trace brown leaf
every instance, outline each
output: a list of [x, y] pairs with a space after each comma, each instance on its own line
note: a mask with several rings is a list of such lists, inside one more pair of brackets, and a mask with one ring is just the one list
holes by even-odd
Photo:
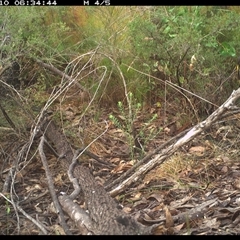
[[51, 227], [52, 230], [53, 228], [54, 234], [59, 235], [66, 235], [62, 227], [57, 224], [52, 226]]
[[233, 183], [233, 185], [236, 189], [240, 189], [240, 179], [236, 179]]
[[144, 213], [144, 217], [143, 218], [145, 222], [152, 221], [153, 219], [148, 213]]
[[154, 229], [153, 234], [156, 235], [162, 235], [167, 233], [167, 230], [164, 226], [160, 225], [162, 226], [158, 226], [158, 227]]
[[117, 158], [113, 158], [111, 159], [111, 163], [117, 164], [116, 163], [120, 162], [120, 158], [116, 157]]
[[170, 228], [174, 226], [174, 223], [173, 218], [167, 206], [165, 206], [164, 209], [165, 210], [166, 224], [165, 223], [166, 228]]
[[228, 166], [223, 166], [221, 170], [221, 172], [226, 173], [227, 173], [229, 169]]
[[59, 173], [54, 179], [54, 181], [60, 183], [61, 185], [64, 181], [63, 180], [63, 174], [61, 174]]
[[131, 198], [129, 199], [132, 201], [136, 201], [140, 199], [142, 194], [140, 193], [142, 192], [139, 192], [136, 194]]
[[232, 221], [235, 221], [236, 218], [239, 217], [240, 213], [240, 210], [238, 210], [233, 214], [232, 219]]
[[41, 208], [37, 206], [41, 203], [37, 203], [34, 207], [35, 207], [36, 212], [41, 213], [43, 212]]
[[206, 148], [201, 146], [195, 146], [193, 147], [192, 147], [189, 149], [189, 153], [191, 153], [197, 156], [202, 156], [206, 150]]
[[122, 209], [125, 213], [129, 214], [132, 210], [130, 207], [123, 207], [123, 209]]
[[181, 230], [185, 224], [185, 222], [176, 226], [174, 226], [175, 233], [176, 232], [177, 232]]
[[163, 203], [160, 203], [160, 204], [153, 208], [152, 210], [154, 211], [158, 211], [163, 209]]
[[121, 161], [118, 166], [115, 167], [115, 168], [110, 172], [114, 174], [118, 173], [121, 173], [127, 170], [133, 166], [133, 164], [134, 163], [130, 162]]
[[158, 202], [162, 202], [163, 200], [163, 196], [159, 194], [155, 194], [157, 193], [151, 195], [146, 199], [151, 200], [151, 198], [152, 198], [158, 201]]

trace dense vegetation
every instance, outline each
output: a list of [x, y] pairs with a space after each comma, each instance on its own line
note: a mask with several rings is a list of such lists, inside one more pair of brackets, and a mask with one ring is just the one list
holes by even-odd
[[[153, 141], [160, 136], [161, 140], [175, 135], [200, 121], [210, 114], [229, 97], [231, 92], [239, 87], [236, 65], [240, 50], [239, 42], [240, 36], [240, 8], [227, 6], [192, 6], [98, 7], [22, 7], [0, 7], [0, 83], [0, 118], [1, 132], [0, 141], [3, 159], [10, 148], [16, 153], [20, 147], [14, 144], [28, 141], [35, 125], [40, 122], [46, 110], [59, 125], [73, 145], [84, 147], [96, 140], [105, 128], [105, 121], [109, 124], [109, 132], [119, 134], [119, 139], [128, 144], [128, 149], [118, 147], [118, 152], [130, 155], [126, 169], [160, 143]], [[33, 159], [37, 146], [31, 143], [33, 147], [26, 154], [24, 159]], [[96, 146], [91, 146], [97, 154], [103, 143]], [[119, 130], [111, 129], [112, 125]], [[65, 73], [69, 78], [64, 78]]]
[[[177, 120], [178, 128], [197, 122], [203, 117], [209, 114], [221, 104], [238, 85], [236, 70], [236, 63], [237, 55], [240, 51], [238, 42], [240, 35], [238, 28], [240, 19], [238, 7], [226, 7], [216, 6], [201, 7], [197, 6], [181, 7], [165, 7], [160, 7], [55, 7], [47, 8], [15, 7], [1, 8], [1, 56], [2, 80], [22, 91], [12, 98], [21, 98], [22, 104], [37, 114], [44, 105], [54, 88], [62, 84], [61, 77], [37, 64], [38, 60], [53, 66], [61, 71], [78, 80], [87, 91], [74, 99], [79, 105], [83, 101], [90, 101], [92, 108], [96, 107], [95, 116], [97, 120], [99, 113], [98, 106], [119, 108], [117, 104], [123, 104], [127, 120], [124, 124], [130, 126], [126, 128], [129, 133], [135, 117], [131, 109], [135, 110], [135, 115], [143, 109], [154, 108], [159, 112], [164, 112], [164, 125]], [[10, 65], [14, 74], [19, 73], [18, 78], [8, 73]], [[18, 123], [25, 125], [24, 114], [22, 119], [18, 119]], [[11, 104], [6, 105], [11, 116]], [[12, 102], [5, 97], [3, 103]], [[7, 87], [3, 84], [2, 96]], [[18, 67], [14, 71], [14, 63]], [[155, 117], [153, 114], [148, 120]]]
[[[71, 75], [76, 75], [87, 62], [90, 66], [88, 76], [81, 80], [81, 84], [87, 87], [93, 95], [97, 89], [97, 100], [104, 105], [116, 106], [118, 101], [124, 101], [127, 92], [131, 92], [140, 104], [157, 104], [163, 106], [165, 101], [171, 102], [177, 106], [181, 103], [186, 109], [190, 107], [196, 118], [203, 113], [209, 113], [215, 106], [219, 105], [238, 84], [236, 80], [236, 75], [231, 75], [234, 70], [237, 54], [240, 50], [238, 42], [239, 36], [239, 7], [206, 7], [193, 6], [189, 7], [113, 7], [99, 8], [69, 7], [33, 8], [17, 7], [1, 8], [1, 66], [17, 61], [21, 68], [20, 79], [23, 89], [35, 83], [40, 91], [59, 84], [58, 79], [34, 64], [34, 58], [50, 64]], [[97, 49], [96, 53], [90, 60], [90, 55], [80, 56]], [[191, 103], [183, 104], [184, 93]], [[178, 86], [166, 85], [165, 79]], [[100, 77], [106, 69], [103, 78]], [[153, 78], [149, 75], [155, 76], [160, 79]]]

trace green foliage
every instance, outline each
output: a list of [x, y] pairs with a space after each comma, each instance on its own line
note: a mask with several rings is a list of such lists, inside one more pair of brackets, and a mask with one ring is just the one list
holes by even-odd
[[[159, 70], [167, 76], [174, 82], [195, 93], [219, 105], [218, 99], [222, 102], [223, 93], [226, 97], [235, 85], [232, 81], [225, 81], [224, 87], [222, 88], [222, 92], [218, 91], [213, 96], [212, 92], [219, 87], [222, 83], [232, 72], [235, 65], [234, 63], [236, 55], [240, 52], [239, 41], [240, 36], [239, 27], [240, 21], [239, 14], [224, 8], [218, 7], [184, 6], [176, 7], [171, 6], [167, 7], [151, 7], [148, 11], [148, 17], [138, 16], [130, 24], [132, 40], [135, 50], [140, 60], [135, 62], [134, 67], [138, 69], [148, 68], [153, 72], [159, 72]], [[193, 65], [193, 70], [190, 70], [191, 59], [194, 55], [196, 60]]]
[[[138, 103], [147, 102], [149, 93], [157, 95], [154, 103], [162, 100], [165, 89], [156, 81], [149, 77], [144, 76], [132, 70], [129, 66], [133, 67], [147, 74], [162, 74], [175, 83], [192, 92], [217, 104], [221, 103], [223, 97], [228, 95], [238, 85], [233, 78], [228, 79], [235, 67], [235, 59], [240, 50], [239, 43], [240, 34], [238, 28], [240, 20], [238, 9], [218, 7], [191, 6], [141, 7], [106, 7], [99, 8], [91, 7], [87, 8], [55, 7], [48, 8], [44, 7], [35, 8], [34, 7], [16, 7], [0, 8], [1, 17], [0, 22], [2, 29], [0, 33], [1, 43], [0, 56], [1, 66], [18, 58], [24, 58], [25, 62], [31, 57], [40, 59], [62, 69], [80, 53], [88, 51], [99, 46], [98, 50], [91, 60], [92, 68], [104, 66], [107, 71], [99, 89], [99, 81], [96, 81], [96, 76], [90, 75], [88, 85], [84, 82], [91, 91], [98, 90], [99, 99], [105, 94], [107, 101], [113, 101], [114, 105], [119, 101], [123, 102], [125, 97], [125, 91], [131, 91]], [[29, 72], [37, 75], [38, 88], [45, 91], [55, 84], [54, 79], [47, 71], [40, 72], [39, 67], [29, 69], [25, 69], [20, 73]], [[96, 71], [97, 77], [102, 76], [101, 69]], [[173, 95], [173, 90], [168, 90], [168, 95]], [[4, 41], [7, 36], [11, 36], [9, 41]], [[69, 66], [70, 74], [73, 66]], [[123, 84], [121, 73], [125, 79]], [[196, 60], [192, 63], [193, 55]], [[190, 71], [190, 64], [194, 66]], [[114, 95], [119, 97], [114, 100]]]
[[142, 104], [136, 101], [132, 92], [128, 93], [129, 98], [131, 111], [129, 111], [129, 109], [124, 107], [124, 105], [120, 100], [118, 103], [118, 109], [120, 114], [117, 118], [115, 115], [111, 114], [110, 113], [109, 118], [117, 128], [121, 129], [125, 134], [130, 151], [131, 157], [133, 160], [136, 150], [136, 149], [135, 143], [138, 137], [142, 140], [142, 144], [141, 149], [139, 148], [140, 151], [143, 155], [144, 151], [144, 148], [148, 142], [155, 138], [161, 129], [158, 131], [152, 128], [148, 129], [149, 125], [157, 118], [157, 114], [153, 114], [151, 118], [139, 129], [138, 133], [136, 133], [136, 130], [134, 125], [137, 120], [138, 115], [142, 113]]
[[[39, 7], [37, 8], [20, 6], [22, 7], [17, 7], [1, 8], [0, 11], [2, 16], [4, 16], [4, 30], [2, 33], [7, 33], [11, 36], [11, 41], [7, 51], [8, 56], [11, 55], [12, 57], [24, 52], [25, 56], [48, 59], [52, 61], [56, 60], [58, 58], [64, 61], [64, 56], [70, 54], [69, 47], [71, 47], [72, 52], [74, 52], [74, 46], [70, 46], [71, 38], [70, 29], [64, 21], [62, 15], [68, 12], [68, 7], [55, 7], [51, 8]], [[52, 11], [56, 14], [51, 18]]]
[[[59, 84], [60, 80], [60, 76], [54, 75], [37, 64], [33, 59], [37, 59], [47, 63], [49, 63], [63, 71], [65, 67], [76, 53], [77, 45], [72, 45], [71, 35], [75, 32], [71, 32], [75, 26], [70, 27], [66, 17], [70, 7], [54, 7], [50, 8], [42, 7], [22, 7], [16, 7], [0, 8], [0, 12], [1, 16], [0, 25], [3, 29], [0, 33], [0, 38], [2, 39], [0, 51], [0, 67], [5, 66], [13, 61], [17, 61], [21, 68], [19, 80], [22, 80], [22, 86], [25, 88], [29, 83], [36, 84], [35, 89], [29, 89], [29, 92], [34, 91], [36, 89], [40, 90], [34, 95], [30, 93], [29, 98], [36, 98], [31, 101], [28, 101], [32, 103], [37, 101], [41, 103], [46, 101], [48, 95], [42, 94], [51, 88], [56, 82], [56, 77]], [[8, 41], [4, 41], [5, 37]]]
[[222, 47], [222, 51], [220, 53], [221, 56], [226, 57], [235, 57], [236, 55], [236, 51], [232, 44], [227, 42], [223, 42], [221, 45]]
[[[159, 130], [152, 128], [149, 129], [150, 124], [155, 120], [156, 120], [158, 115], [157, 114], [153, 114], [153, 115], [145, 124], [144, 122], [144, 126], [139, 130], [139, 134], [138, 135], [139, 137], [142, 141], [142, 147], [144, 148], [147, 144], [148, 143], [152, 140], [157, 137], [157, 136], [162, 130], [162, 128], [159, 128]], [[144, 150], [143, 148], [142, 150]]]
[[[116, 105], [118, 101], [123, 101], [125, 96], [122, 78], [119, 69], [121, 70], [123, 75], [125, 78], [128, 91], [131, 91], [138, 100], [142, 102], [147, 86], [147, 82], [139, 76], [136, 72], [130, 70], [125, 66], [131, 64], [135, 57], [132, 51], [132, 45], [129, 36], [128, 24], [135, 17], [131, 7], [110, 7], [104, 8], [106, 7], [100, 8], [90, 7], [86, 10], [89, 17], [87, 23], [83, 29], [84, 40], [82, 42], [82, 48], [86, 51], [98, 47], [97, 55], [93, 62], [97, 66], [103, 66], [107, 68], [107, 72], [103, 84], [100, 89], [99, 97], [102, 102], [106, 102], [109, 104]], [[135, 88], [137, 84], [138, 88]]]
[[118, 103], [118, 107], [120, 114], [119, 118], [123, 121], [118, 120], [118, 118], [111, 114], [109, 115], [109, 119], [120, 129], [125, 133], [127, 140], [128, 145], [130, 150], [131, 157], [133, 160], [134, 156], [135, 148], [136, 147], [134, 142], [135, 138], [133, 131], [133, 127], [134, 121], [136, 117], [138, 112], [140, 111], [141, 105], [141, 104], [134, 102], [133, 98], [133, 94], [130, 92], [129, 91], [129, 96], [130, 106], [132, 110], [131, 113], [133, 114], [129, 114], [129, 109], [125, 109], [123, 104], [120, 100]]
[[5, 201], [6, 205], [6, 211], [7, 215], [9, 215], [11, 211], [10, 205], [9, 205], [8, 201]]

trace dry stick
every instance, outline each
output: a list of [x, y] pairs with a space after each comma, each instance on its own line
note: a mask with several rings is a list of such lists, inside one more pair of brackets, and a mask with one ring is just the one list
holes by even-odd
[[79, 207], [79, 205], [72, 201], [79, 195], [81, 191], [81, 187], [79, 186], [78, 179], [73, 176], [73, 172], [75, 167], [77, 163], [77, 161], [79, 154], [83, 151], [80, 149], [75, 151], [73, 158], [68, 170], [68, 176], [73, 185], [74, 189], [70, 196], [69, 196], [64, 193], [63, 192], [63, 196], [59, 196], [59, 201], [61, 204], [63, 208], [63, 210], [67, 212], [71, 218], [75, 222], [82, 234], [86, 234], [84, 235], [90, 234], [89, 231], [92, 231], [92, 222], [89, 216], [84, 210]]
[[54, 185], [47, 162], [46, 157], [43, 150], [44, 140], [45, 142], [44, 136], [44, 134], [41, 138], [41, 140], [39, 146], [39, 152], [42, 162], [43, 166], [45, 170], [48, 184], [50, 193], [52, 198], [53, 202], [58, 214], [59, 214], [60, 222], [66, 234], [71, 235], [73, 234], [69, 231], [69, 229], [64, 218], [64, 214], [60, 205], [54, 189]]
[[29, 215], [17, 204], [16, 207], [24, 216], [32, 222], [41, 230], [43, 234], [47, 235], [48, 233], [44, 226], [45, 225], [43, 225], [39, 222], [37, 221]]
[[[43, 61], [37, 60], [36, 61], [37, 63], [43, 67], [46, 68], [51, 71], [57, 74], [63, 78], [64, 80], [64, 78], [68, 80], [68, 81], [72, 81], [72, 78], [68, 75], [59, 70], [53, 66], [42, 62]], [[88, 90], [82, 86], [82, 85], [77, 82], [74, 83], [83, 91], [87, 91], [88, 93]]]
[[21, 205], [25, 205], [30, 203], [31, 202], [35, 201], [45, 196], [49, 191], [47, 188], [44, 192], [34, 197], [29, 198], [31, 197], [30, 196], [32, 192], [31, 190], [27, 197], [23, 200], [21, 201]]
[[93, 228], [93, 224], [91, 219], [88, 213], [80, 207], [77, 203], [73, 202], [69, 195], [63, 194], [63, 196], [59, 196], [59, 200], [65, 212], [68, 213], [69, 217], [73, 220], [80, 231], [82, 235], [89, 235], [92, 233], [91, 232], [99, 235], [102, 233], [98, 232], [97, 231], [97, 230]]
[[110, 192], [111, 196], [115, 196], [126, 189], [128, 186], [134, 182], [138, 181], [142, 176], [155, 167], [161, 164], [177, 150], [182, 146], [190, 141], [195, 137], [201, 133], [203, 131], [207, 129], [215, 122], [226, 112], [229, 110], [235, 110], [234, 107], [235, 109], [234, 103], [239, 99], [240, 95], [240, 88], [237, 88], [239, 89], [233, 91], [230, 97], [215, 111], [204, 121], [201, 122], [193, 127], [181, 138], [175, 143], [171, 145], [167, 148], [157, 155], [150, 161], [143, 166], [137, 171], [127, 179], [125, 180], [117, 187]]
[[[188, 220], [192, 221], [197, 218], [202, 218], [204, 214], [204, 208], [205, 208], [212, 204], [217, 203], [218, 198], [214, 198], [214, 199], [209, 200], [184, 212], [180, 212], [179, 214], [173, 216], [173, 221], [178, 224], [182, 223], [186, 223], [186, 218], [188, 218]], [[152, 220], [149, 220], [149, 221], [151, 224], [156, 223], [161, 223], [166, 222], [166, 216], [161, 216], [160, 218]]]
[[3, 106], [0, 104], [0, 109], [2, 112], [5, 118], [11, 127], [16, 131], [17, 129], [15, 125], [11, 119], [8, 115]]
[[6, 178], [5, 179], [3, 186], [2, 192], [4, 193], [9, 192], [11, 182], [12, 178], [12, 177], [15, 173], [16, 171], [16, 167], [14, 166], [12, 167], [11, 167], [8, 173]]
[[224, 121], [228, 121], [228, 118], [227, 120], [226, 118], [230, 116], [239, 114], [240, 113], [240, 109], [239, 108], [237, 109], [232, 111], [225, 114], [223, 114], [222, 119], [224, 120], [225, 118], [226, 120]]
[[81, 153], [81, 150], [76, 150], [73, 157], [72, 162], [69, 167], [68, 172], [68, 176], [73, 185], [74, 189], [74, 190], [69, 197], [70, 197], [71, 200], [73, 200], [78, 196], [81, 191], [81, 189], [79, 185], [78, 180], [77, 178], [73, 176], [73, 172], [75, 167], [77, 164], [78, 155]]

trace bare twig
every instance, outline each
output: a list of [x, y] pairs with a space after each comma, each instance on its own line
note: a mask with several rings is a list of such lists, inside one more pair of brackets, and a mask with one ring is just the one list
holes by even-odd
[[2, 112], [5, 118], [11, 127], [16, 131], [17, 129], [15, 125], [11, 119], [8, 115], [3, 106], [0, 104], [0, 109]]
[[41, 138], [41, 140], [39, 146], [39, 153], [45, 170], [48, 183], [50, 193], [55, 207], [58, 214], [59, 214], [60, 222], [66, 234], [72, 235], [66, 223], [64, 218], [64, 214], [60, 205], [54, 189], [54, 185], [53, 180], [51, 176], [50, 170], [47, 163], [46, 157], [43, 150], [44, 140], [44, 134]]
[[[68, 81], [72, 82], [73, 80], [70, 76], [65, 73], [64, 73], [55, 67], [51, 65], [41, 62], [43, 61], [37, 60], [36, 61], [37, 63], [43, 67], [46, 68], [51, 71], [57, 74], [63, 78], [63, 79], [67, 79]], [[79, 88], [83, 91], [87, 91], [88, 90], [84, 88], [81, 84], [77, 83], [76, 83]]]
[[48, 233], [44, 226], [39, 222], [37, 221], [29, 215], [18, 205], [16, 205], [17, 209], [28, 219], [32, 222], [41, 230], [43, 234], [47, 235]]
[[[74, 203], [70, 197], [66, 195], [62, 195], [64, 196], [59, 196], [59, 200], [61, 204], [63, 207], [64, 211], [68, 213], [70, 217], [76, 224], [78, 228], [84, 236], [85, 235], [90, 234], [90, 232], [95, 232], [96, 235], [96, 230], [96, 229], [92, 227], [92, 222], [89, 215], [81, 208], [80, 208], [78, 204]], [[100, 234], [99, 231], [97, 234]]]
[[73, 200], [78, 196], [81, 191], [81, 189], [78, 182], [78, 179], [73, 176], [73, 171], [77, 163], [78, 156], [81, 152], [81, 150], [76, 150], [73, 157], [72, 162], [69, 167], [68, 171], [68, 175], [70, 180], [73, 184], [74, 190], [69, 197], [70, 197], [71, 200]]
[[11, 183], [12, 176], [15, 174], [16, 170], [15, 166], [14, 166], [12, 167], [11, 167], [8, 173], [6, 178], [5, 179], [3, 186], [2, 192], [4, 193], [9, 192], [10, 187]]

